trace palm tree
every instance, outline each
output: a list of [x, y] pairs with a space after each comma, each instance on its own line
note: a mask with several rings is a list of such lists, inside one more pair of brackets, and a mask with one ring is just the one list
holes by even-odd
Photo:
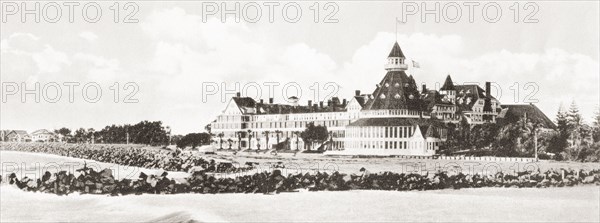
[[166, 126], [165, 129], [168, 136], [168, 141], [167, 145], [171, 145], [171, 128], [168, 126]]
[[248, 149], [251, 149], [251, 145], [250, 141], [251, 143], [252, 133], [251, 135], [252, 131], [253, 130], [247, 130], [248, 134]]
[[280, 142], [280, 136], [283, 132], [280, 130], [276, 130], [275, 133], [276, 133], [277, 143], [278, 145]]
[[220, 132], [222, 133], [218, 133], [217, 135], [219, 138], [220, 150], [224, 149], [222, 147], [223, 139], [222, 139], [224, 135], [224, 133]]
[[236, 133], [238, 137], [238, 150], [241, 150], [241, 144], [242, 136], [244, 132], [240, 131], [237, 131]]
[[[266, 144], [265, 149], [267, 150], [269, 149], [268, 145], [269, 147], [269, 137], [270, 131], [266, 130], [264, 132], [263, 130], [263, 135], [265, 135], [266, 139]], [[260, 151], [260, 146], [259, 149]]]
[[230, 138], [227, 140], [228, 144], [228, 149], [231, 150], [233, 140]]
[[299, 151], [299, 139], [301, 132], [299, 131], [295, 131], [293, 132], [296, 136], [296, 150]]

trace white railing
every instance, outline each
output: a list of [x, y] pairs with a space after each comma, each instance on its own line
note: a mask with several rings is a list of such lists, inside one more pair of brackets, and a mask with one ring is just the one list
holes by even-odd
[[443, 156], [443, 155], [438, 157], [438, 159], [445, 160], [463, 160], [484, 161], [505, 162], [535, 162], [535, 158], [525, 157], [502, 157], [484, 156], [480, 157], [472, 156]]
[[416, 118], [420, 117], [425, 118], [430, 118], [430, 114], [431, 113], [412, 110], [404, 109], [382, 109], [378, 110], [369, 110], [361, 111], [361, 118], [380, 117], [407, 117]]

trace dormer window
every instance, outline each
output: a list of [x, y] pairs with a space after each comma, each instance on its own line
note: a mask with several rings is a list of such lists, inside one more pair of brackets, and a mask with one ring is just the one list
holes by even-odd
[[395, 86], [396, 87], [400, 87], [400, 84], [399, 83], [395, 83], [394, 87]]
[[380, 97], [381, 99], [385, 99], [387, 97], [383, 94], [381, 94]]
[[394, 97], [396, 99], [400, 99], [401, 96], [397, 93]]

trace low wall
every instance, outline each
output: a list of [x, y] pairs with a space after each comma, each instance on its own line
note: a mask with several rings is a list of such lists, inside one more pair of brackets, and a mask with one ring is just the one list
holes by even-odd
[[429, 159], [452, 160], [461, 160], [482, 161], [505, 162], [524, 162], [528, 163], [531, 162], [535, 162], [535, 158], [525, 157], [501, 157], [483, 156], [479, 157], [473, 156], [454, 156], [432, 155], [430, 156], [426, 155], [407, 155], [381, 154], [374, 153], [370, 154], [366, 153], [350, 153], [346, 151], [327, 151], [323, 154], [327, 156], [342, 157], [354, 157], [358, 158], [381, 157], [388, 157], [410, 159]]

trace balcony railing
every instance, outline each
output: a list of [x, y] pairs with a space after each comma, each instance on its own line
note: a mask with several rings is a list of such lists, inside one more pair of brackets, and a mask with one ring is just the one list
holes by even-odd
[[430, 118], [430, 113], [426, 112], [412, 110], [404, 109], [383, 109], [379, 110], [371, 110], [361, 111], [361, 118], [383, 117], [398, 117], [419, 118], [419, 117], [426, 118]]

